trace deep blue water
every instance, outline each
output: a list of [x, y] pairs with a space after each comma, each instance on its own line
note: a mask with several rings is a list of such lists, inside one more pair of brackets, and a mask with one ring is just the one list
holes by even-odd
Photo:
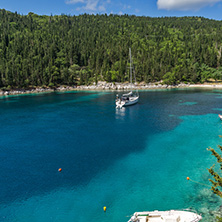
[[[216, 161], [205, 148], [211, 146], [215, 148], [221, 142], [218, 136], [221, 132], [221, 122], [217, 116], [222, 110], [222, 91], [192, 90], [165, 90], [140, 92], [140, 102], [136, 105], [116, 111], [114, 102], [116, 93], [110, 92], [86, 92], [52, 93], [33, 95], [4, 97], [0, 98], [0, 124], [1, 128], [0, 139], [0, 164], [1, 168], [0, 185], [0, 221], [57, 221], [61, 222], [66, 221], [94, 222], [103, 221], [128, 221], [127, 216], [135, 211], [179, 209], [191, 207], [208, 216], [209, 210], [214, 210], [221, 205], [220, 199], [211, 194], [210, 187], [187, 181], [185, 177], [190, 176], [193, 180], [209, 185], [209, 174], [207, 170]], [[107, 205], [107, 213], [103, 212], [102, 207]], [[62, 172], [58, 172], [58, 168], [62, 168]]]

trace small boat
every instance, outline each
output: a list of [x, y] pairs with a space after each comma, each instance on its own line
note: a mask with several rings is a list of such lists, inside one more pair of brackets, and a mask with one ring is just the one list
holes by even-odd
[[197, 222], [201, 220], [203, 218], [195, 212], [184, 210], [174, 210], [164, 211], [160, 211], [154, 210], [156, 211], [149, 211], [139, 212], [135, 212], [134, 214], [128, 222]]
[[222, 120], [222, 115], [218, 114], [220, 115], [218, 115], [221, 120]]
[[120, 99], [117, 94], [116, 103], [116, 108], [121, 108], [125, 106], [128, 106], [133, 105], [137, 103], [139, 99], [139, 95], [135, 94], [131, 91], [129, 93], [125, 94], [124, 93]]
[[130, 77], [131, 91], [129, 93], [125, 94], [123, 94], [119, 99], [119, 97], [117, 94], [116, 101], [116, 108], [121, 108], [127, 106], [133, 105], [137, 103], [139, 100], [139, 98], [138, 89], [136, 93], [133, 93], [132, 88], [132, 71], [133, 67], [132, 66], [131, 49], [129, 49], [130, 61]]

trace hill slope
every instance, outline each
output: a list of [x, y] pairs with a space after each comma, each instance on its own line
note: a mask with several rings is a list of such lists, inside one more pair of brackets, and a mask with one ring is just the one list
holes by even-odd
[[222, 75], [221, 67], [222, 63], [221, 53], [222, 47], [222, 22], [207, 19], [200, 17], [174, 17], [158, 18], [110, 15], [88, 15], [70, 16], [66, 15], [56, 16], [41, 16], [31, 13], [25, 16], [10, 12], [3, 9], [0, 13], [0, 87], [26, 87], [30, 85], [40, 86], [45, 85], [57, 85], [88, 84], [93, 81], [104, 80], [110, 82], [114, 81], [123, 82], [128, 80], [128, 71], [127, 67], [129, 46], [131, 47], [137, 81], [143, 81], [150, 82], [163, 80], [167, 83], [172, 84], [183, 81], [194, 82], [204, 81], [209, 78], [220, 79]]

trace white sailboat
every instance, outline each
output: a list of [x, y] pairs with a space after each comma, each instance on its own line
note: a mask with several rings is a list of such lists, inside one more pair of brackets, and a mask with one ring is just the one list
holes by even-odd
[[138, 91], [135, 93], [133, 93], [132, 88], [132, 68], [133, 70], [132, 63], [131, 52], [131, 48], [129, 49], [130, 61], [130, 77], [131, 91], [128, 93], [122, 95], [120, 99], [118, 95], [117, 94], [116, 103], [116, 108], [121, 108], [127, 106], [133, 105], [137, 103], [139, 100], [139, 96]]
[[201, 220], [203, 218], [195, 212], [193, 212], [185, 210], [174, 210], [164, 211], [160, 211], [154, 210], [156, 211], [149, 211], [139, 212], [135, 212], [134, 214], [128, 222], [197, 222]]

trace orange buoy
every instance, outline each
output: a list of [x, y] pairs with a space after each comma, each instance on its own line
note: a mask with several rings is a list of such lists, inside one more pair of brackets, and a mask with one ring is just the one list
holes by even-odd
[[62, 168], [59, 168], [58, 171], [61, 172], [62, 170]]
[[106, 206], [103, 207], [104, 212], [106, 212]]
[[187, 176], [187, 180], [190, 180], [189, 176], [188, 178]]

